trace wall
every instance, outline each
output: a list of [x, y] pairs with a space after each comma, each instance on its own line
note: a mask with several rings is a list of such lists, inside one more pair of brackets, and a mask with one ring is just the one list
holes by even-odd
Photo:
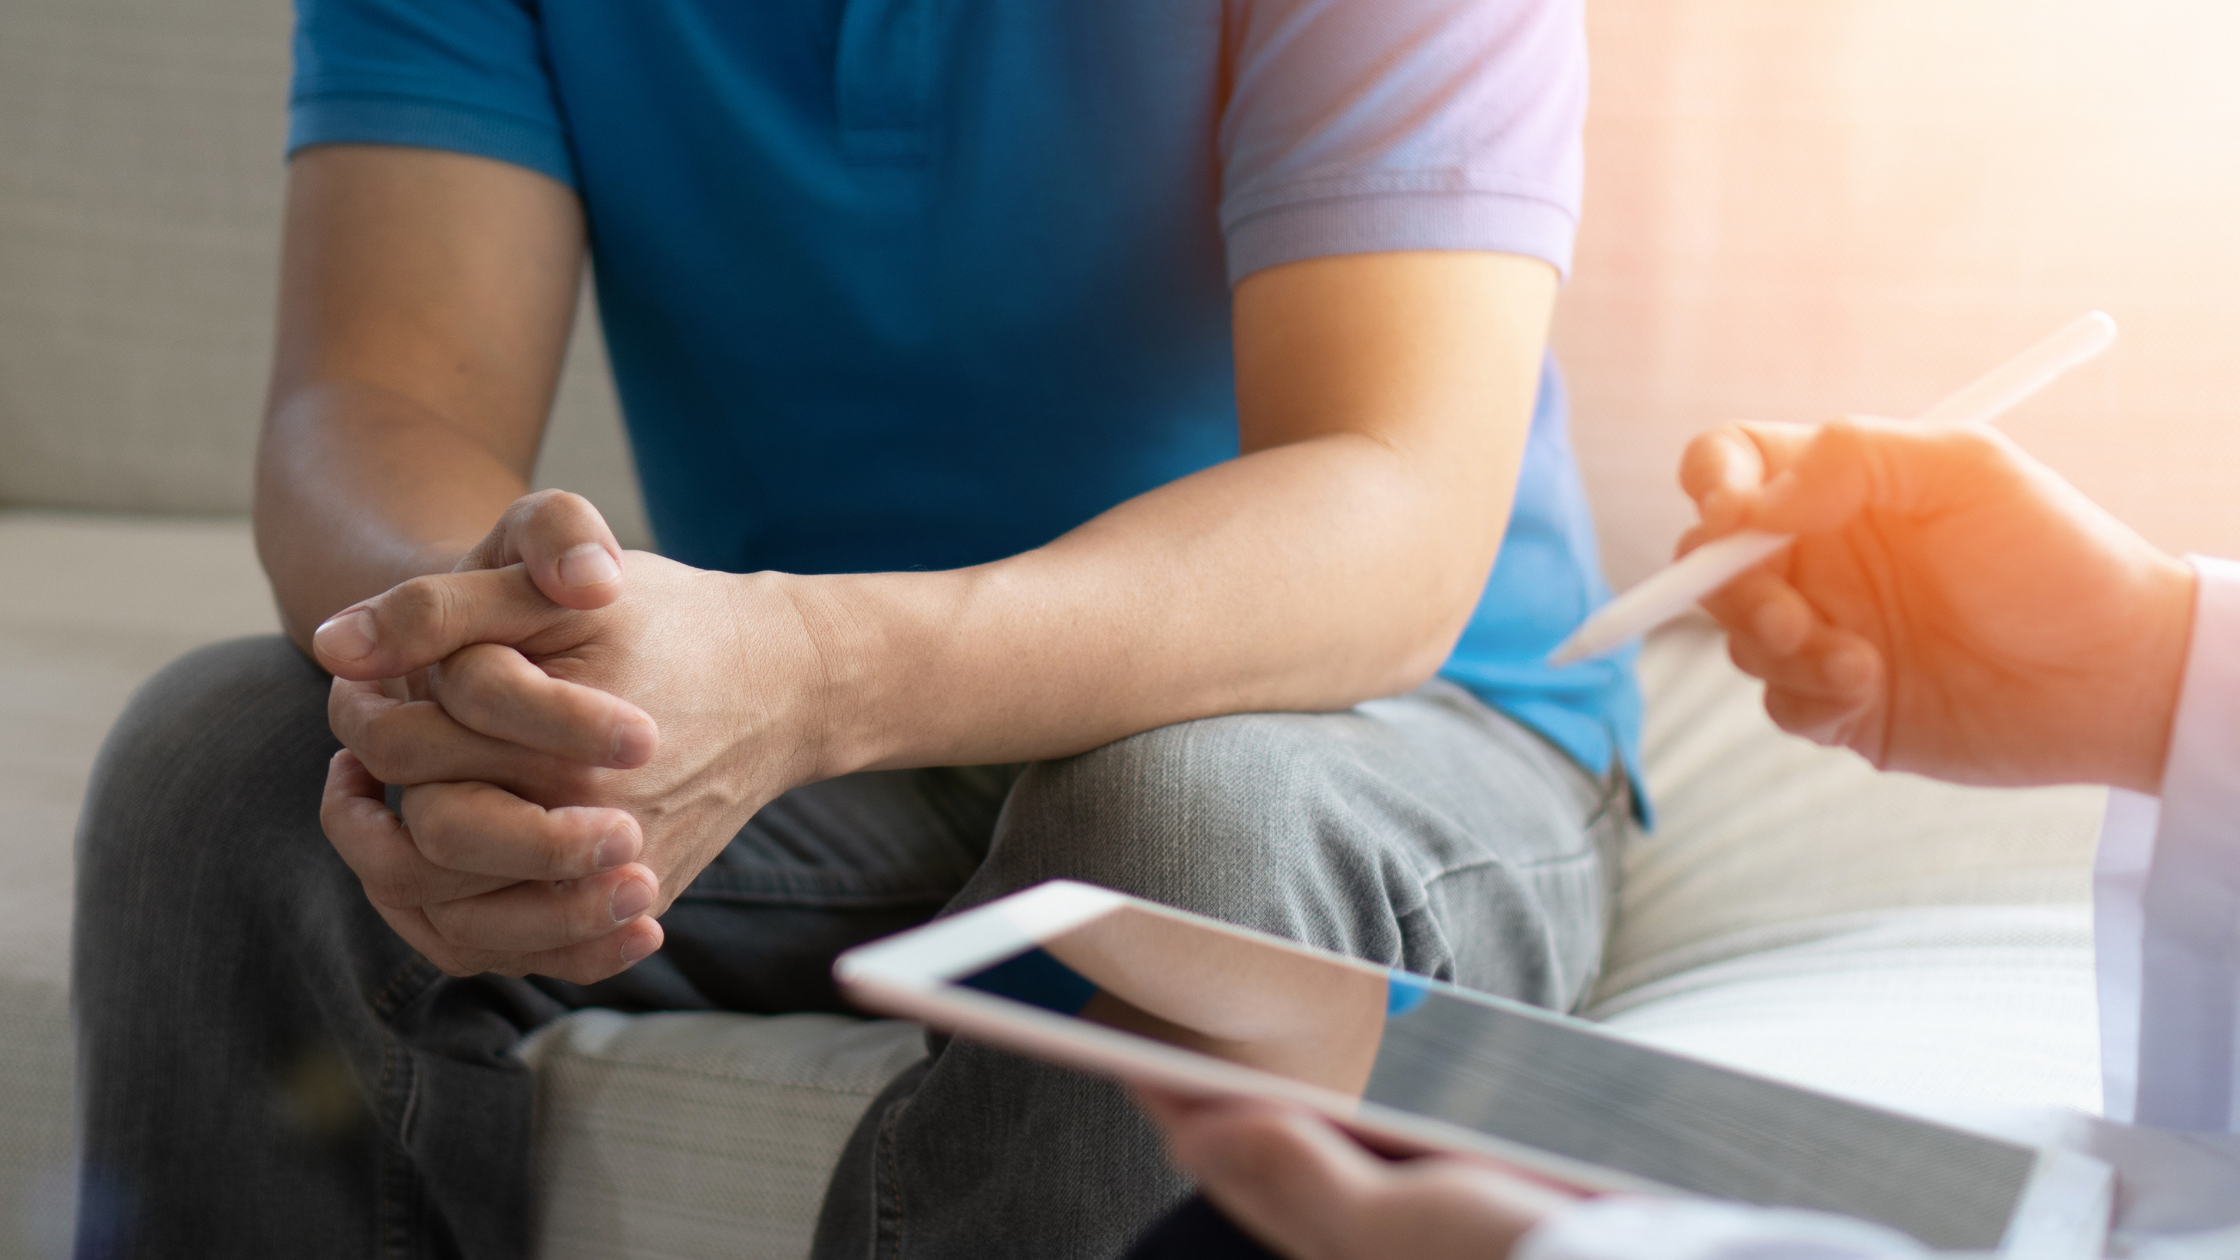
[[2240, 182], [2240, 11], [2225, 0], [2168, 0], [2140, 5], [2054, 0], [1589, 0], [1595, 87], [1589, 129], [1589, 189], [1575, 276], [1562, 301], [1556, 340], [1574, 384], [1582, 457], [1606, 523], [1606, 560], [1622, 585], [1660, 561], [1689, 514], [1672, 475], [1687, 435], [1730, 418], [1814, 420], [1847, 411], [1906, 415], [2093, 306], [2110, 311], [2124, 331], [2109, 353], [2014, 414], [2005, 427], [2025, 445], [2164, 545], [2240, 554]]

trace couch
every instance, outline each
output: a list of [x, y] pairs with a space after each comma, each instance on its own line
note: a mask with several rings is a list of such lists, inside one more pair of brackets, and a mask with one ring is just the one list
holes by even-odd
[[[193, 645], [276, 628], [244, 518], [274, 284], [288, 12], [281, 0], [7, 0], [0, 16], [0, 435], [0, 1108], [0, 1257], [63, 1255], [72, 1219], [68, 944], [73, 820], [98, 741], [138, 681]], [[1730, 414], [1817, 416], [1844, 404], [1902, 410], [2096, 300], [2110, 290], [2179, 304], [2149, 319], [2140, 359], [2091, 368], [2022, 427], [2093, 491], [2148, 521], [2164, 541], [2232, 549], [2240, 524], [2209, 486], [2150, 479], [2094, 442], [2136, 385], [2182, 441], [2209, 433], [2240, 277], [2234, 246], [2178, 230], [2137, 248], [2192, 251], [2185, 284], [2104, 251], [2055, 264], [1948, 221], [2019, 210], [2078, 162], [2129, 148], [2096, 131], [2074, 141], [2088, 151], [1999, 166], [1947, 217], [1913, 206], [1941, 252], [1905, 257], [1870, 212], [1880, 184], [1921, 118], [1873, 111], [1875, 100], [1977, 99], [1892, 49], [2049, 9], [2001, 0], [1972, 20], [1930, 0], [1797, 6], [1777, 0], [1608, 0], [1591, 17], [1598, 72], [1587, 227], [1557, 333], [1577, 394], [1578, 436], [1615, 578], [1636, 579], [1665, 553], [1686, 512], [1669, 479], [1684, 434]], [[2002, 1105], [2098, 1105], [2087, 873], [2102, 794], [2083, 787], [1998, 793], [1888, 775], [1774, 731], [1708, 623], [1688, 619], [1653, 636], [1641, 665], [1650, 705], [1646, 771], [1662, 825], [1627, 844], [1622, 902], [1603, 977], [1584, 1013], [1626, 1035], [1830, 1091], [1923, 1112]], [[832, 1158], [869, 1096], [921, 1052], [917, 1030], [896, 1021], [585, 1011], [550, 1026], [521, 1051], [538, 1072], [539, 1251], [544, 1257], [801, 1256]], [[591, 495], [632, 545], [648, 542], [592, 316], [585, 308], [538, 477]], [[2075, 84], [2050, 71], [1931, 150], [1993, 148], [2034, 108], [2074, 108]], [[1898, 344], [1868, 334], [1880, 316], [1941, 331]], [[2107, 39], [2147, 48], [2171, 32], [2142, 17]], [[2195, 38], [2173, 76], [2216, 64]], [[2103, 44], [2029, 53], [2100, 59]], [[2220, 96], [2184, 117], [2222, 120]], [[1799, 56], [1841, 73], [1793, 75]]]

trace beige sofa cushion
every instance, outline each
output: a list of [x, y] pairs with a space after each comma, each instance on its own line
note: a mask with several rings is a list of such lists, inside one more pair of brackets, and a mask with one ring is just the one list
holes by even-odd
[[1643, 757], [1661, 829], [1628, 845], [1620, 915], [1590, 1016], [1655, 1044], [1833, 1092], [1930, 1113], [1969, 1107], [2056, 1105], [2097, 1112], [2100, 1102], [2088, 873], [2106, 793], [2093, 787], [1998, 791], [1875, 772], [1863, 759], [1779, 734], [1761, 710], [1761, 688], [1727, 661], [1722, 637], [1707, 619], [1688, 618], [1654, 637], [1640, 668], [1649, 704]]
[[0, 512], [0, 691], [0, 1066], [0, 1257], [62, 1255], [72, 1213], [70, 1159], [71, 1049], [67, 1006], [72, 836], [94, 753], [134, 687], [168, 661], [202, 642], [275, 628], [276, 621], [242, 523], [138, 520]]
[[1915, 776], [1877, 773], [1863, 758], [1778, 733], [1763, 713], [1760, 686], [1737, 671], [1726, 657], [1723, 637], [1707, 618], [1689, 617], [1662, 630], [1641, 662], [1642, 687], [1651, 699], [1644, 731], [1644, 767], [1659, 819], [1658, 835], [1635, 842], [1627, 854], [1622, 917], [1606, 961], [1598, 1001], [1709, 963], [1842, 930], [1863, 916], [1920, 906], [2081, 905], [2089, 899], [2089, 870], [2105, 791], [2084, 787], [2014, 791], [1961, 787]]
[[774, 1017], [686, 1013], [630, 1017], [592, 1010], [562, 1020], [523, 1050], [538, 1070], [538, 1121], [533, 1154], [540, 1197], [540, 1255], [547, 1260], [608, 1260], [615, 1255], [785, 1257], [805, 1256], [830, 1171], [857, 1118], [880, 1088], [924, 1053], [922, 1031], [899, 1021], [862, 1021], [815, 1013]]

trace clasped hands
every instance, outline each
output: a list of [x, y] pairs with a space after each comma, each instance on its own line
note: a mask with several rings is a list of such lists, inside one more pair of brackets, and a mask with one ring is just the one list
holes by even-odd
[[[328, 718], [344, 748], [332, 760], [320, 810], [323, 829], [390, 927], [431, 962], [452, 975], [538, 973], [589, 985], [651, 955], [664, 939], [657, 918], [759, 807], [811, 776], [817, 657], [779, 576], [701, 572], [648, 553], [624, 552], [589, 501], [551, 490], [519, 499], [452, 573], [414, 578], [330, 617], [312, 638], [318, 662], [334, 674]], [[401, 788], [401, 813], [387, 808], [385, 784]]]

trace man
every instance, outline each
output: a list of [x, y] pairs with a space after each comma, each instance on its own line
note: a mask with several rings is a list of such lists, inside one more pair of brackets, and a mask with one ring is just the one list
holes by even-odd
[[[258, 538], [288, 633], [339, 681], [275, 640], [197, 654], [151, 683], [112, 736], [84, 822], [76, 962], [85, 1103], [86, 1253], [521, 1255], [527, 1248], [529, 1078], [510, 1050], [523, 1032], [569, 1008], [831, 1010], [830, 957], [849, 945], [1056, 875], [1086, 879], [1476, 986], [1567, 1007], [1595, 972], [1638, 709], [1622, 664], [1551, 673], [1537, 661], [1605, 593], [1542, 342], [1576, 212], [1584, 70], [1580, 11], [1570, 0], [1237, 0], [1227, 3], [300, 0], [280, 340], [259, 466]], [[819, 1255], [1111, 1255], [1181, 1191], [1150, 1130], [1107, 1085], [939, 1039], [867, 1112], [826, 1200]], [[582, 499], [526, 491], [587, 247], [661, 555], [625, 554]]]
[[[1825, 426], [1733, 425], [1691, 443], [1681, 473], [1702, 519], [1684, 546], [1743, 527], [1799, 535], [1791, 548], [1707, 598], [1739, 666], [1766, 681], [1766, 709], [1784, 729], [1859, 752], [1878, 766], [1997, 786], [2096, 781], [2117, 787], [2104, 828], [2096, 906], [2108, 1120], [2183, 1132], [2169, 1135], [2096, 1121], [2061, 1136], [2116, 1164], [2122, 1184], [2116, 1231], [2133, 1254], [2204, 1258], [2240, 1255], [2240, 1022], [2240, 958], [2233, 933], [2240, 909], [2240, 563], [2163, 554], [1992, 429], [1938, 430], [1864, 419]], [[1700, 1203], [1603, 1200], [1585, 1204], [1484, 1167], [1442, 1158], [1386, 1165], [1312, 1117], [1263, 1106], [1151, 1098], [1178, 1159], [1233, 1218], [1289, 1257], [1516, 1257], [1520, 1260], [1870, 1260], [1923, 1254], [1910, 1240], [1856, 1221]], [[1227, 1231], [1201, 1208], [1174, 1227]], [[1254, 1245], [1232, 1236], [1224, 1254], [1252, 1254]]]

